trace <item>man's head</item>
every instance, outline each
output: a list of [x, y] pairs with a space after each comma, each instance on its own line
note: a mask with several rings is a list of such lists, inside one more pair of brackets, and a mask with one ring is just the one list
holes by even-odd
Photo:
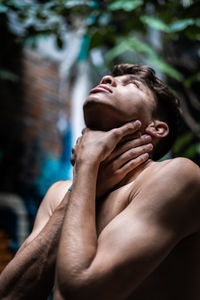
[[105, 130], [120, 126], [126, 122], [133, 120], [139, 119], [142, 123], [141, 131], [151, 135], [154, 146], [153, 159], [157, 160], [169, 151], [175, 140], [177, 134], [179, 115], [180, 117], [179, 100], [155, 74], [154, 70], [146, 66], [124, 64], [114, 66], [111, 75], [103, 77], [99, 86], [91, 90], [84, 104], [84, 114], [86, 126], [94, 129]]

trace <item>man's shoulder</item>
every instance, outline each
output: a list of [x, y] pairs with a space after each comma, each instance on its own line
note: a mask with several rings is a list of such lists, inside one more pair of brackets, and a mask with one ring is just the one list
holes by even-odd
[[162, 220], [162, 216], [165, 221], [167, 220], [167, 224], [173, 224], [174, 228], [178, 224], [188, 224], [185, 228], [186, 231], [191, 233], [200, 228], [199, 216], [200, 212], [200, 203], [199, 199], [200, 189], [200, 171], [198, 166], [190, 160], [185, 158], [177, 158], [153, 164], [149, 167], [149, 171], [141, 183], [139, 191], [136, 195], [132, 206], [133, 210], [136, 202], [137, 202], [139, 209], [141, 206], [147, 215], [154, 215], [156, 219]]
[[67, 192], [67, 191], [71, 185], [72, 184], [72, 180], [61, 180], [63, 181], [58, 181], [54, 183], [50, 186], [49, 191], [52, 193], [60, 191], [64, 191]]
[[64, 197], [72, 183], [72, 181], [70, 180], [65, 180], [61, 181], [58, 181], [52, 184], [48, 190], [42, 202], [42, 207], [48, 207], [48, 210], [50, 210], [49, 214], [52, 215], [52, 213], [55, 209], [60, 203]]
[[169, 167], [170, 165], [174, 167], [179, 170], [184, 170], [191, 171], [196, 169], [200, 169], [198, 168], [200, 167], [191, 160], [187, 158], [183, 157], [177, 157], [172, 159], [166, 160], [170, 163], [168, 163]]
[[141, 189], [145, 194], [149, 194], [149, 190], [151, 193], [150, 194], [158, 195], [167, 201], [171, 201], [172, 197], [178, 201], [184, 197], [189, 199], [193, 198], [198, 200], [198, 196], [200, 192], [200, 168], [195, 163], [190, 160], [186, 158], [179, 157], [161, 162], [156, 162], [150, 166], [148, 170], [140, 183], [142, 187]]
[[198, 184], [199, 186], [200, 180], [200, 170], [199, 166], [189, 159], [187, 158], [182, 157], [178, 157], [173, 159], [168, 160], [162, 164], [162, 162], [161, 161], [160, 172], [160, 176], [165, 175], [166, 178], [170, 181], [176, 180], [175, 181], [176, 183], [189, 184]]

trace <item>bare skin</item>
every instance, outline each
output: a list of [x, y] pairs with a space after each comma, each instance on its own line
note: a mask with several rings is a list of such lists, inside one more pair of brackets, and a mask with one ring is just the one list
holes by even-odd
[[[33, 232], [0, 277], [0, 299], [44, 299], [52, 287], [55, 263], [61, 228], [63, 224], [58, 257], [55, 295], [55, 299], [80, 299], [130, 299], [143, 300], [150, 299], [199, 299], [196, 281], [199, 277], [195, 272], [198, 261], [196, 257], [199, 227], [199, 205], [197, 199], [199, 192], [199, 168], [188, 160], [180, 159], [159, 163], [148, 160], [143, 154], [153, 149], [142, 145], [151, 142], [144, 139], [135, 145], [130, 137], [139, 129], [126, 124], [124, 132], [120, 126], [125, 123], [139, 118], [142, 122], [141, 132], [150, 134], [153, 145], [167, 133], [167, 125], [160, 121], [151, 119], [151, 110], [154, 104], [150, 92], [140, 85], [139, 91], [131, 82], [131, 88], [126, 77], [114, 79], [108, 77], [101, 82], [110, 86], [112, 93], [93, 94], [87, 99], [84, 110], [87, 126], [99, 127], [100, 133], [86, 130], [74, 150], [76, 164], [74, 170], [73, 192], [66, 193], [71, 182], [59, 182], [51, 188], [42, 203], [37, 216]], [[189, 256], [193, 258], [193, 264], [185, 263]], [[114, 127], [119, 127], [117, 134], [112, 135]], [[130, 88], [135, 97], [130, 101]], [[189, 254], [188, 243], [191, 250]]]
[[[62, 230], [58, 255], [57, 268], [57, 281], [54, 299], [96, 299], [140, 299], [145, 300], [151, 298], [156, 299], [199, 299], [200, 291], [196, 282], [198, 277], [199, 259], [197, 255], [199, 248], [199, 237], [200, 223], [199, 219], [200, 205], [198, 200], [200, 175], [199, 168], [189, 160], [182, 158], [157, 163], [150, 160], [143, 166], [139, 167], [137, 174], [133, 174], [120, 188], [112, 193], [97, 207], [95, 200], [95, 186], [98, 168], [100, 161], [108, 149], [108, 140], [112, 149], [111, 136], [104, 144], [104, 150], [98, 154], [101, 143], [99, 143], [100, 136], [97, 137], [95, 149], [95, 140], [96, 132], [88, 132], [81, 142], [78, 150], [80, 157], [77, 163], [73, 186]], [[86, 143], [94, 146], [90, 153], [84, 151]], [[184, 262], [188, 255], [192, 257], [193, 261], [191, 265]], [[90, 155], [90, 162], [87, 161]]]
[[[62, 181], [54, 184], [50, 187], [41, 204], [37, 214], [34, 226], [33, 231], [20, 248], [12, 261], [9, 263], [0, 276], [0, 299], [12, 300], [33, 299], [46, 299], [53, 287], [55, 272], [55, 262], [57, 254], [58, 244], [66, 207], [68, 202], [69, 194], [68, 189], [71, 185], [72, 181]], [[101, 197], [113, 189], [121, 180], [128, 173], [139, 165], [148, 160], [148, 153], [152, 148], [150, 136], [146, 135], [141, 136], [139, 129], [140, 125], [133, 130], [133, 135], [128, 137], [122, 144], [117, 146], [108, 158], [103, 164], [99, 173], [99, 183], [97, 188], [98, 196]], [[102, 178], [107, 181], [107, 185], [101, 185]]]
[[200, 223], [199, 219], [200, 205], [198, 199], [200, 191], [200, 174], [199, 167], [187, 159], [179, 158], [162, 162], [154, 162], [150, 158], [147, 162], [125, 176], [114, 191], [104, 197], [99, 204], [96, 200], [96, 187], [100, 165], [111, 153], [120, 140], [129, 135], [134, 126], [132, 122], [122, 126], [121, 123], [130, 121], [131, 116], [135, 119], [140, 117], [143, 132], [150, 133], [154, 145], [169, 132], [167, 124], [159, 120], [152, 119], [152, 111], [154, 104], [151, 94], [145, 87], [134, 85], [129, 86], [129, 76], [120, 76], [116, 78], [108, 76], [101, 81], [102, 87], [92, 92], [86, 100], [84, 107], [86, 125], [94, 129], [85, 131], [76, 148], [76, 161], [74, 172], [73, 188], [71, 193], [66, 211], [58, 250], [56, 280], [54, 299], [58, 300], [63, 299], [81, 300], [86, 299], [111, 299], [120, 300], [125, 299], [144, 300], [148, 299], [161, 300], [167, 299], [196, 300], [200, 298], [199, 279], [199, 273], [200, 262], [197, 254], [200, 248], [199, 239]]

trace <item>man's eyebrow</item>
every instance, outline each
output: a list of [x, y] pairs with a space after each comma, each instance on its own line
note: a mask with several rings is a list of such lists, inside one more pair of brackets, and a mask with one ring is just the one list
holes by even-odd
[[138, 78], [137, 76], [131, 74], [127, 74], [127, 78], [133, 80], [140, 82], [141, 82]]
[[126, 74], [126, 76], [125, 74], [126, 78], [124, 78], [123, 82], [125, 82], [125, 83], [129, 81], [132, 81], [137, 83], [135, 84], [139, 87], [141, 87], [141, 85], [143, 85], [142, 81], [135, 76], [131, 74]]

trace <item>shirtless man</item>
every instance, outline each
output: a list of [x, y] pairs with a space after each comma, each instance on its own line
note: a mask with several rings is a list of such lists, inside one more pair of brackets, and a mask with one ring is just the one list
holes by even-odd
[[[71, 185], [71, 181], [60, 181], [52, 185], [49, 189], [40, 205], [32, 232], [20, 248], [13, 259], [0, 275], [0, 299], [12, 300], [33, 299], [46, 299], [53, 287], [55, 271], [55, 263], [62, 224], [69, 195], [68, 189]], [[97, 198], [99, 199], [113, 189], [126, 175], [148, 159], [148, 152], [152, 150], [151, 137], [147, 135], [141, 135], [138, 125], [132, 130], [133, 134], [122, 144], [117, 146], [109, 157], [102, 163], [98, 173]], [[72, 162], [74, 159], [74, 155], [72, 155]]]
[[132, 133], [138, 122], [132, 120], [141, 120], [141, 133], [147, 133], [151, 135], [153, 144], [152, 157], [161, 155], [165, 146], [165, 140], [169, 141], [176, 128], [172, 128], [176, 117], [177, 99], [172, 94], [154, 74], [150, 68], [127, 65], [116, 66], [113, 76], [106, 76], [101, 80], [100, 85], [93, 89], [84, 103], [84, 115], [87, 128], [78, 142], [74, 150], [75, 162], [73, 184], [64, 219], [57, 257], [56, 274], [56, 282], [54, 296], [55, 300], [69, 299], [74, 300], [84, 300], [93, 299], [98, 300], [121, 299], [146, 300], [200, 300], [200, 203], [199, 199], [200, 189], [200, 168], [186, 158], [178, 158], [161, 162], [155, 162], [151, 158], [126, 176], [111, 193], [103, 197], [100, 202], [96, 201], [96, 189], [99, 166], [110, 155], [118, 143]]
[[[99, 87], [91, 91], [84, 105], [85, 124], [93, 130], [86, 129], [73, 151], [73, 158], [75, 162], [73, 187], [71, 192], [67, 192], [71, 182], [58, 182], [50, 188], [40, 207], [32, 233], [0, 277], [0, 299], [45, 299], [49, 292], [54, 276], [55, 260], [61, 227], [64, 221], [57, 262], [57, 272], [54, 299], [132, 299], [141, 300], [150, 299], [183, 299], [199, 299], [198, 284], [198, 260], [197, 255], [199, 248], [199, 206], [197, 197], [199, 190], [199, 168], [191, 161], [181, 158], [158, 163], [151, 159], [147, 160], [148, 155], [143, 153], [151, 151], [151, 156], [156, 159], [166, 153], [173, 142], [175, 127], [170, 126], [170, 137], [165, 144], [159, 142], [169, 136], [168, 122], [162, 122], [165, 118], [154, 94], [144, 79], [148, 72], [154, 85], [151, 69], [134, 66], [123, 66], [115, 69], [114, 77], [108, 76], [103, 78]], [[135, 133], [139, 130], [151, 136], [136, 138]], [[159, 107], [162, 118], [158, 118], [155, 107]], [[160, 94], [164, 100], [164, 91], [160, 85]], [[139, 146], [148, 143], [152, 140], [154, 151], [150, 145]], [[128, 121], [141, 120], [135, 123]], [[132, 72], [136, 76], [129, 76]], [[172, 110], [172, 120], [174, 115]]]

